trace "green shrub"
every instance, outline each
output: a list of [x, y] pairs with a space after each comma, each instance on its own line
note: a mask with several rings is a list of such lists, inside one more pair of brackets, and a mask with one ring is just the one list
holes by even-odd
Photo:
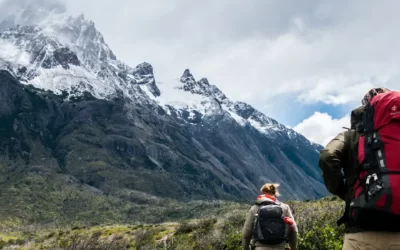
[[141, 249], [154, 249], [155, 244], [156, 246], [156, 240], [155, 242], [156, 235], [164, 231], [164, 228], [162, 227], [151, 227], [150, 229], [139, 231], [135, 234], [135, 245], [136, 249], [140, 250]]
[[226, 250], [241, 250], [242, 248], [242, 234], [240, 233], [233, 233], [229, 235], [228, 236], [225, 242]]
[[177, 229], [175, 233], [175, 235], [186, 234], [190, 233], [195, 230], [197, 226], [195, 224], [187, 222], [186, 220], [185, 222], [181, 223]]
[[94, 233], [89, 237], [85, 235], [74, 234], [67, 238], [60, 240], [57, 246], [65, 250], [120, 250], [127, 249], [129, 242], [122, 238], [112, 237], [112, 239], [101, 239], [100, 236], [102, 234]]
[[[288, 202], [297, 223], [299, 232], [298, 239], [298, 250], [340, 250], [342, 246], [344, 231], [343, 227], [337, 228], [336, 221], [343, 213], [343, 204], [331, 198], [319, 201], [301, 202]], [[191, 246], [195, 249], [230, 249], [232, 250], [241, 249], [242, 235], [241, 230], [244, 223], [246, 211], [242, 210], [229, 213], [220, 218], [217, 224], [215, 220], [209, 219], [196, 222], [185, 222], [179, 225], [173, 237], [174, 247], [184, 249], [181, 247]]]
[[8, 245], [8, 243], [2, 240], [0, 240], [0, 249], [1, 249]]
[[[22, 239], [11, 240], [7, 243], [4, 238], [0, 243], [0, 249], [10, 243], [22, 245], [26, 242], [34, 242], [39, 250], [41, 246], [52, 247], [51, 249], [90, 249], [94, 250], [111, 249], [134, 249], [139, 250], [162, 249], [167, 250], [178, 249], [183, 250], [187, 249], [210, 250], [218, 249], [233, 250], [241, 250], [242, 238], [242, 229], [249, 206], [245, 207], [230, 206], [225, 208], [216, 203], [215, 210], [206, 213], [208, 218], [201, 217], [196, 220], [189, 219], [179, 224], [174, 223], [158, 224], [141, 224], [125, 226], [118, 225], [114, 227], [106, 226], [92, 228], [88, 226], [77, 226], [73, 224], [67, 227], [57, 227], [40, 230], [33, 228], [26, 230], [22, 229], [19, 235]], [[336, 221], [343, 213], [344, 204], [339, 200], [330, 197], [319, 201], [297, 202], [287, 202], [291, 209], [297, 223], [299, 232], [298, 239], [298, 250], [341, 250], [345, 228], [336, 226]], [[195, 209], [204, 210], [201, 202]], [[122, 230], [114, 230], [115, 227]]]
[[298, 225], [299, 232], [298, 247], [299, 250], [312, 250], [316, 249], [321, 250], [334, 250], [342, 248], [344, 232], [343, 226], [337, 228], [336, 221], [343, 213], [344, 207], [342, 203], [331, 198], [323, 201], [310, 202], [309, 204], [299, 203], [299, 202], [290, 204], [294, 214], [295, 219]]
[[25, 244], [25, 240], [18, 238], [15, 242], [15, 244], [20, 245], [21, 245]]
[[342, 249], [343, 237], [338, 229], [333, 228], [329, 225], [322, 227], [316, 227], [315, 229], [308, 232], [302, 237], [300, 237], [298, 247], [299, 250], [338, 250]]
[[216, 218], [212, 218], [210, 219], [203, 219], [199, 220], [196, 222], [187, 222], [189, 221], [182, 222], [175, 232], [176, 235], [183, 234], [188, 234], [196, 230], [196, 234], [205, 234], [210, 232], [217, 221], [217, 219]]

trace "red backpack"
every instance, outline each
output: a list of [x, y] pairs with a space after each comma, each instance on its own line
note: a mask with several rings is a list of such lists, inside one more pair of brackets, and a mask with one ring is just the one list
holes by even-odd
[[365, 107], [363, 113], [362, 124], [359, 128], [360, 138], [358, 145], [358, 157], [359, 167], [357, 173], [357, 179], [353, 187], [353, 198], [350, 202], [350, 208], [349, 212], [350, 220], [365, 229], [380, 231], [400, 231], [400, 92], [396, 91], [391, 91], [374, 96]]

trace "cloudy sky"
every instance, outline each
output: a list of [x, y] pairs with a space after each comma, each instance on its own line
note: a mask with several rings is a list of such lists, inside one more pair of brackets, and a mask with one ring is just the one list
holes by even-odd
[[96, 0], [95, 4], [90, 0], [69, 0], [64, 3], [72, 14], [77, 15], [83, 12], [86, 18], [93, 20], [118, 58], [133, 66], [145, 61], [153, 65], [157, 81], [161, 82], [180, 77], [184, 70], [188, 67], [196, 78], [206, 77], [232, 99], [247, 102], [266, 114], [304, 134], [313, 141], [324, 144], [349, 124], [349, 112], [357, 106], [365, 92], [373, 86], [385, 86], [399, 89], [400, 51], [399, 14], [400, 1], [389, 1], [355, 0], [351, 1], [297, 0], [204, 0], [200, 1], [190, 0]]

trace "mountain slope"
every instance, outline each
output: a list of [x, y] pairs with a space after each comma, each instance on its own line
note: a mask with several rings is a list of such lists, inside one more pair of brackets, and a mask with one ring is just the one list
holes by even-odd
[[[246, 103], [232, 101], [216, 87], [203, 78], [197, 81], [188, 69], [184, 71], [182, 77], [167, 84], [157, 83], [151, 64], [144, 63], [133, 68], [118, 60], [92, 21], [85, 20], [84, 16], [72, 17], [65, 14], [62, 7], [42, 1], [40, 18], [32, 14], [32, 6], [26, 5], [24, 13], [31, 18], [23, 18], [25, 14], [7, 16], [0, 25], [4, 29], [0, 34], [0, 73], [0, 156], [3, 175], [3, 184], [6, 189], [14, 189], [17, 176], [28, 176], [34, 178], [57, 174], [57, 181], [53, 183], [53, 178], [46, 179], [52, 187], [59, 185], [76, 190], [77, 185], [85, 185], [85, 192], [136, 203], [148, 195], [181, 200], [206, 199], [221, 199], [241, 201], [252, 200], [262, 184], [268, 181], [281, 183], [281, 193], [285, 199], [312, 199], [327, 195], [317, 163], [320, 146], [312, 143], [301, 135], [266, 116]], [[24, 190], [29, 194], [33, 183], [28, 181]]]

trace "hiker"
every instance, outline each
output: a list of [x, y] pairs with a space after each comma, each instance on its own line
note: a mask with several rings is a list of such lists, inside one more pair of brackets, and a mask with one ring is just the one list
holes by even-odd
[[362, 249], [377, 249], [381, 250], [400, 249], [400, 92], [381, 88], [373, 88], [362, 98], [362, 105], [351, 112], [351, 128], [346, 131], [340, 133], [328, 143], [326, 147], [321, 151], [319, 165], [322, 171], [323, 178], [328, 191], [345, 201], [345, 213], [338, 221], [338, 226], [345, 224], [345, 234], [343, 250]]
[[[277, 250], [282, 249], [290, 249], [286, 247], [289, 245], [291, 250], [297, 250], [297, 234], [298, 230], [290, 208], [288, 205], [278, 201], [277, 198], [279, 194], [278, 190], [279, 184], [268, 184], [263, 185], [260, 190], [262, 194], [257, 197], [255, 204], [250, 209], [247, 214], [246, 220], [243, 229], [242, 249], [245, 250], [253, 249], [260, 250], [267, 250], [272, 249]], [[257, 214], [260, 220], [256, 219]]]

